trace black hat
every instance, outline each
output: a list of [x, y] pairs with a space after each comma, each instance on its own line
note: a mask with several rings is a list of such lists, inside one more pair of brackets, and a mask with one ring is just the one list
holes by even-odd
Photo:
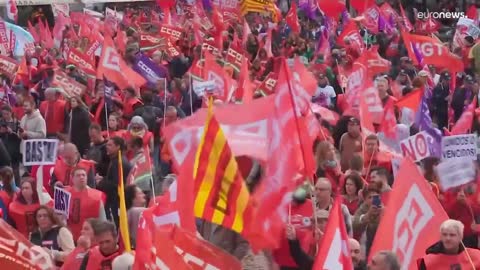
[[450, 80], [451, 78], [450, 73], [447, 71], [445, 71], [440, 74], [440, 79], [443, 80]]

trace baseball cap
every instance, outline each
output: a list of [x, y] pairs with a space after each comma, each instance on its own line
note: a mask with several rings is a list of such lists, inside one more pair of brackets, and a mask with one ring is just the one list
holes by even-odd
[[428, 77], [428, 72], [424, 70], [421, 70], [418, 74], [418, 76], [423, 77]]

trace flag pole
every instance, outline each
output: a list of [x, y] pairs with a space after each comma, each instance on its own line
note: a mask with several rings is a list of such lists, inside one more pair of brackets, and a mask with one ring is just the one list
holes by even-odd
[[[296, 110], [296, 104], [293, 97], [293, 92], [289, 73], [289, 69], [286, 63], [286, 61], [283, 57], [282, 63], [284, 68], [287, 81], [287, 84], [289, 92], [289, 96], [292, 107], [294, 118], [295, 116], [295, 124], [300, 144], [300, 148], [304, 165], [305, 167], [307, 163], [305, 156], [306, 151], [300, 135], [300, 127], [298, 121], [298, 116]], [[313, 205], [313, 218], [316, 226], [317, 225], [316, 206], [316, 200], [311, 200], [311, 201]], [[310, 180], [313, 185], [314, 183], [314, 179], [315, 175], [312, 175], [312, 177]], [[314, 198], [313, 194], [311, 194], [311, 197]], [[291, 206], [291, 201], [290, 204]]]
[[131, 252], [130, 236], [129, 235], [127, 215], [125, 199], [124, 184], [123, 166], [122, 157], [122, 153], [121, 148], [118, 152], [118, 169], [119, 181], [118, 186], [119, 206], [120, 210], [119, 211], [119, 229], [122, 241], [126, 252]]
[[163, 128], [165, 129], [166, 123], [166, 119], [165, 115], [166, 117], [167, 105], [167, 81], [165, 77], [164, 79], [164, 111], [163, 124]]
[[193, 113], [193, 92], [192, 94], [193, 88], [193, 80], [191, 72], [189, 72], [189, 88], [190, 102], [191, 116]]
[[105, 97], [104, 98], [104, 109], [105, 113], [106, 127], [108, 140], [110, 137], [109, 129], [108, 112], [108, 108], [107, 103]]

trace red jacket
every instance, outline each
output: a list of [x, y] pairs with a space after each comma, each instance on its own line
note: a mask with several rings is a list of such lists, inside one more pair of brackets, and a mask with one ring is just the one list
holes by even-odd
[[461, 221], [464, 225], [464, 236], [471, 236], [477, 234], [472, 230], [471, 226], [474, 221], [474, 217], [475, 217], [480, 215], [480, 206], [475, 200], [475, 196], [471, 196], [467, 197], [466, 203], [459, 202], [456, 198], [457, 194], [452, 192], [446, 192], [444, 202], [444, 208], [450, 218]]
[[55, 134], [59, 132], [64, 132], [65, 114], [65, 106], [66, 102], [63, 100], [57, 100], [53, 101], [42, 101], [40, 105], [40, 111], [42, 115], [46, 122], [47, 134]]

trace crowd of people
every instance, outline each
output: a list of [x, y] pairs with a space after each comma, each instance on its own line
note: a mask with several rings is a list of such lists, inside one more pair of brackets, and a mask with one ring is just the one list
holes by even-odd
[[[281, 237], [272, 236], [274, 244], [262, 246], [233, 228], [197, 215], [195, 204], [196, 237], [213, 245], [240, 262], [243, 269], [360, 269], [383, 270], [418, 269], [477, 269], [480, 265], [480, 206], [476, 155], [473, 164], [475, 173], [466, 181], [446, 187], [437, 168], [446, 159], [437, 150], [444, 136], [480, 133], [479, 103], [478, 48], [480, 3], [469, 3], [465, 10], [453, 1], [438, 1], [436, 12], [464, 12], [463, 21], [451, 19], [419, 18], [418, 13], [430, 11], [419, 1], [349, 1], [349, 7], [340, 1], [256, 1], [160, 1], [155, 8], [73, 12], [55, 7], [55, 20], [47, 19], [41, 12], [29, 19], [27, 29], [34, 42], [25, 45], [22, 56], [6, 45], [0, 67], [1, 92], [0, 143], [0, 207], [4, 222], [0, 224], [0, 231], [15, 230], [33, 245], [42, 247], [53, 263], [52, 269], [169, 269], [142, 265], [137, 254], [149, 245], [139, 240], [145, 226], [144, 211], [161, 208], [166, 195], [173, 204], [173, 187], [199, 186], [190, 172], [194, 164], [180, 166], [172, 137], [172, 130], [197, 130], [196, 124], [209, 106], [218, 110], [229, 108], [248, 113], [241, 109], [279, 94], [286, 73], [308, 94], [308, 112], [298, 116], [296, 130], [283, 137], [287, 146], [295, 144], [288, 137], [299, 137], [304, 164], [293, 172], [306, 179], [289, 186], [288, 218], [277, 221]], [[379, 251], [379, 233], [385, 212], [397, 205], [390, 199], [400, 183], [398, 161], [411, 158], [400, 142], [423, 132], [429, 133], [428, 156], [415, 161], [436, 201], [447, 217], [428, 231], [437, 242], [426, 243], [424, 248], [404, 254], [398, 247]], [[258, 190], [268, 191], [263, 184], [275, 176], [268, 167], [281, 157], [269, 153], [263, 157], [236, 154], [229, 132], [224, 130], [251, 198], [257, 198]], [[57, 158], [54, 164], [24, 165], [25, 141], [58, 139]], [[339, 207], [338, 229], [346, 233], [347, 258], [333, 263], [330, 252], [336, 240], [329, 233]], [[216, 116], [222, 124], [248, 123], [252, 115]], [[67, 215], [57, 212], [61, 199], [56, 195], [59, 188], [69, 193]], [[290, 169], [299, 157], [285, 153], [286, 157], [277, 169], [281, 179], [284, 167]], [[126, 210], [128, 241], [122, 238], [122, 205]], [[424, 41], [441, 51], [436, 59], [433, 51], [414, 45]], [[298, 121], [316, 130], [304, 139]], [[290, 89], [293, 112], [300, 96]], [[218, 154], [218, 164], [230, 164], [223, 152]], [[15, 63], [15, 71], [9, 73], [4, 61]], [[174, 269], [194, 269], [174, 264]], [[273, 145], [273, 135], [264, 140]], [[314, 163], [311, 174], [308, 168], [310, 160]], [[235, 2], [234, 7], [219, 3]], [[310, 112], [314, 115], [313, 121], [307, 120]], [[278, 110], [273, 103], [262, 103]], [[257, 109], [249, 114], [264, 114]]]

